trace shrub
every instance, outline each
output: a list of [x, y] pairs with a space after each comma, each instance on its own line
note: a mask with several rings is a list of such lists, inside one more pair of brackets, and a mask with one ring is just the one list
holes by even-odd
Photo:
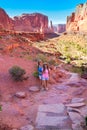
[[72, 59], [68, 58], [65, 60], [67, 64], [70, 64], [71, 60]]
[[26, 71], [18, 66], [13, 66], [13, 67], [9, 69], [9, 73], [11, 74], [13, 79], [17, 81], [22, 81], [24, 77], [23, 77], [26, 72]]
[[0, 39], [2, 39], [2, 36], [0, 36]]
[[34, 77], [38, 78], [38, 72], [36, 70], [33, 74]]

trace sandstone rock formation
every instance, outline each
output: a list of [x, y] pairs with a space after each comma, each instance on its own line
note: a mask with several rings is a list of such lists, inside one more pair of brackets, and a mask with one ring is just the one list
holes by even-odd
[[21, 31], [30, 32], [38, 32], [36, 33], [41, 32], [39, 33], [47, 32], [48, 30], [48, 17], [44, 15], [39, 13], [27, 14], [23, 14], [20, 16], [15, 16], [13, 19], [9, 17], [5, 11], [1, 8], [0, 9], [0, 26], [1, 30], [3, 28], [7, 30]]
[[66, 24], [56, 24], [58, 25], [54, 25], [54, 32], [61, 33], [65, 32], [66, 30]]
[[60, 33], [67, 31], [66, 30], [66, 25], [64, 24], [58, 24], [57, 30], [59, 34]]
[[29, 32], [27, 31], [32, 32], [39, 32], [44, 33], [42, 32], [47, 32], [48, 28], [48, 17], [42, 14], [38, 13], [35, 13], [31, 14], [23, 14], [20, 16], [19, 17], [17, 16], [14, 17], [14, 30], [21, 31], [26, 31]]
[[0, 10], [0, 29], [4, 29], [2, 28], [9, 29], [7, 30], [13, 29], [13, 21], [1, 7]]
[[76, 10], [76, 11], [71, 14], [72, 15], [67, 17], [66, 31], [69, 32], [75, 32], [86, 33], [87, 31], [87, 3], [83, 4], [81, 4], [77, 5]]

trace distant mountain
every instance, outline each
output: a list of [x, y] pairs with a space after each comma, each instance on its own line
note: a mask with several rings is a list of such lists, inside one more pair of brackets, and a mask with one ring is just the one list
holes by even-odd
[[66, 24], [55, 24], [57, 25], [53, 25], [54, 31], [54, 32], [61, 33], [65, 32], [66, 30]]

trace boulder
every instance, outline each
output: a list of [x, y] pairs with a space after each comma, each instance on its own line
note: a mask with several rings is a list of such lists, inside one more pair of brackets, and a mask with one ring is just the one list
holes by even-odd
[[73, 98], [71, 102], [74, 103], [81, 103], [85, 101], [85, 99], [83, 98]]
[[37, 86], [31, 86], [33, 87], [29, 87], [29, 91], [33, 92], [37, 92], [41, 89]]
[[16, 97], [21, 98], [25, 98], [27, 96], [26, 93], [27, 92], [17, 92], [15, 95]]
[[66, 106], [71, 107], [77, 108], [80, 107], [87, 105], [84, 103], [72, 103], [70, 104], [66, 104]]

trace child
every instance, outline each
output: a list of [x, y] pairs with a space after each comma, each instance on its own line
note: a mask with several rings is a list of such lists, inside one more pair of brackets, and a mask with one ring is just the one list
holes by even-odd
[[40, 59], [38, 62], [38, 76], [40, 81], [40, 85], [42, 85], [42, 76], [43, 68], [42, 61]]
[[42, 79], [42, 84], [45, 90], [48, 90], [48, 86], [49, 74], [49, 68], [47, 63], [44, 63], [43, 66]]

